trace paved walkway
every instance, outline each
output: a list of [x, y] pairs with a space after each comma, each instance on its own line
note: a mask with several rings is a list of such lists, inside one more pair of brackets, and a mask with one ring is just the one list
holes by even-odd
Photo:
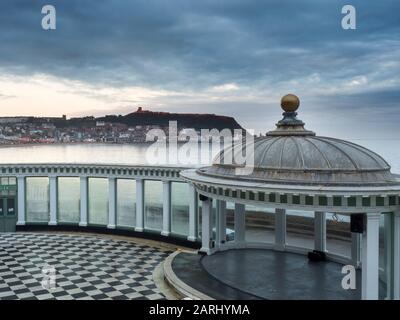
[[[121, 300], [130, 299], [165, 299], [153, 281], [153, 270], [172, 252], [166, 249], [155, 247], [149, 245], [94, 236], [33, 233], [0, 233], [0, 300], [21, 299], [57, 299], [64, 300], [79, 299], [88, 300], [117, 299]], [[56, 279], [53, 287], [51, 282], [46, 281], [46, 276], [43, 272], [54, 268]], [[51, 287], [42, 286], [43, 282]]]
[[[245, 249], [241, 250], [231, 250], [204, 257], [201, 261], [202, 266], [212, 276], [228, 286], [262, 298], [275, 300], [280, 299], [320, 299], [324, 300], [331, 299], [357, 300], [361, 297], [359, 290], [344, 290], [341, 286], [343, 275], [341, 271], [343, 265], [332, 262], [310, 262], [305, 255], [270, 250], [252, 249]], [[361, 272], [357, 270], [357, 288], [361, 288]]]
[[311, 300], [315, 299], [322, 300], [360, 300], [361, 274], [358, 270], [356, 280], [358, 290], [344, 290], [341, 286], [343, 275], [341, 271], [342, 265], [334, 262], [309, 262], [306, 256], [298, 254], [261, 249], [239, 249], [220, 252], [210, 256], [202, 256], [189, 253], [179, 253], [172, 262], [172, 269], [178, 278], [191, 287], [211, 297], [218, 299], [269, 299], [274, 300], [297, 299]]

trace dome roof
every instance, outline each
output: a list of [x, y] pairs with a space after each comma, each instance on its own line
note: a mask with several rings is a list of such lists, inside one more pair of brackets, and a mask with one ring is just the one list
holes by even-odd
[[[399, 183], [391, 173], [389, 164], [377, 154], [359, 145], [346, 141], [332, 138], [316, 136], [314, 132], [305, 130], [303, 122], [297, 119], [296, 108], [288, 108], [286, 99], [292, 99], [289, 101], [296, 101], [291, 94], [282, 98], [283, 119], [277, 123], [277, 128], [267, 133], [265, 137], [258, 138], [254, 142], [254, 148], [245, 148], [229, 147], [221, 151], [214, 160], [213, 165], [199, 171], [200, 174], [238, 180], [260, 180], [264, 182], [273, 182], [299, 184], [343, 185], [374, 185]], [[241, 154], [245, 155], [247, 164], [254, 163], [251, 174], [244, 173], [243, 165], [239, 165], [236, 160]]]

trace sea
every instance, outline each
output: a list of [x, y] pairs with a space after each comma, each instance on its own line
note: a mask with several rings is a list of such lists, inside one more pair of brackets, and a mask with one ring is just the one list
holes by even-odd
[[[199, 167], [209, 165], [219, 149], [205, 144], [201, 146], [191, 146], [188, 149], [188, 144], [182, 143], [177, 145], [176, 149], [169, 149], [168, 157], [161, 148], [154, 145], [143, 143], [138, 143], [134, 144], [67, 144], [33, 145], [4, 146], [0, 147], [0, 164], [49, 163], [69, 163], [106, 164], [147, 165], [163, 165], [183, 167]], [[379, 154], [390, 164], [393, 173], [400, 174], [400, 140], [359, 140], [351, 141], [369, 149]], [[295, 211], [291, 214], [307, 216], [313, 214], [307, 212]], [[158, 199], [162, 199], [161, 194], [153, 194], [151, 198]], [[162, 188], [155, 188], [154, 192], [162, 193]], [[186, 197], [183, 193], [182, 196], [177, 196], [176, 199], [185, 199]], [[264, 210], [266, 209], [252, 207], [251, 210]]]

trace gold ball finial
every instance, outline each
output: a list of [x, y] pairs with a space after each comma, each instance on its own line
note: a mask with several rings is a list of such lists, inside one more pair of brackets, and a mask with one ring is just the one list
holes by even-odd
[[286, 112], [295, 112], [298, 108], [300, 104], [300, 100], [299, 99], [296, 95], [292, 94], [288, 94], [284, 96], [283, 96], [281, 100], [281, 105], [282, 109]]

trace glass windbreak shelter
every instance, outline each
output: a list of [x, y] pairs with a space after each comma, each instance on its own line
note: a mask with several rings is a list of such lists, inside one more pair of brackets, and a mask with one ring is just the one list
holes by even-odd
[[2, 177], [0, 180], [0, 232], [14, 232], [16, 227], [17, 216], [16, 203], [16, 189], [17, 191], [16, 178], [14, 177]]

